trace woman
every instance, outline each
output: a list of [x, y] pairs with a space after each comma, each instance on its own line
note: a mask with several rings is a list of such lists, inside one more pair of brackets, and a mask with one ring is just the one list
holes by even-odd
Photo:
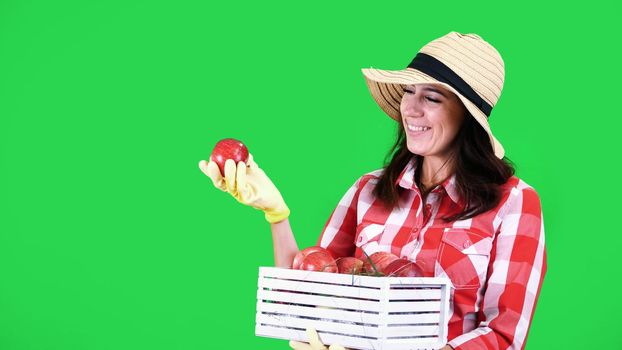
[[[447, 345], [442, 349], [518, 349], [524, 346], [546, 268], [543, 221], [539, 197], [533, 188], [514, 175], [514, 169], [504, 158], [504, 149], [491, 131], [488, 118], [501, 93], [504, 80], [504, 64], [497, 50], [477, 35], [451, 32], [424, 46], [405, 70], [362, 69], [373, 98], [385, 113], [398, 122], [398, 136], [386, 167], [361, 176], [345, 194], [327, 222], [317, 243], [338, 257], [351, 256], [362, 258], [377, 251], [386, 251], [417, 262], [423, 269], [426, 276], [441, 276], [449, 278], [453, 284]], [[215, 164], [202, 161], [200, 166], [217, 187], [232, 194], [239, 201], [264, 211], [272, 229], [276, 266], [289, 267], [298, 249], [288, 221], [289, 210], [278, 190], [251, 157], [248, 170], [242, 161], [236, 166], [231, 160], [226, 164], [224, 180]], [[308, 329], [309, 343], [289, 342], [294, 349], [325, 349], [314, 330]], [[330, 349], [342, 348], [334, 343]]]

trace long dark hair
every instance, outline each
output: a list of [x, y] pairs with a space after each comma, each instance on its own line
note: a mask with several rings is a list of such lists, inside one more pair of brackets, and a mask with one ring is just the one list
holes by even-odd
[[[458, 212], [442, 219], [446, 222], [467, 219], [494, 208], [499, 204], [502, 195], [500, 187], [515, 173], [514, 164], [506, 157], [499, 159], [495, 155], [487, 133], [467, 110], [461, 127], [452, 145], [452, 153], [454, 161], [454, 170], [456, 174], [456, 185], [458, 193], [464, 200], [464, 207]], [[382, 202], [388, 211], [398, 204], [400, 196], [405, 189], [397, 185], [396, 181], [401, 172], [411, 159], [414, 159], [417, 171], [420, 171], [423, 157], [410, 152], [407, 147], [407, 139], [402, 122], [399, 120], [396, 141], [385, 158], [385, 165], [384, 170], [373, 190], [373, 195]], [[418, 176], [414, 177], [418, 187], [422, 188]]]

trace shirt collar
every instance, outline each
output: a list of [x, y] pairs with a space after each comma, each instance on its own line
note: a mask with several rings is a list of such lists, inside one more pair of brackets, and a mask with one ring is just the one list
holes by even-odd
[[[416, 166], [414, 157], [412, 158], [405, 167], [397, 178], [396, 183], [400, 186], [406, 189], [413, 190], [419, 190], [416, 184], [414, 181], [414, 177]], [[431, 191], [444, 190], [454, 203], [459, 203], [460, 197], [457, 190], [456, 183], [456, 176], [454, 172], [451, 176], [446, 179], [436, 188]]]

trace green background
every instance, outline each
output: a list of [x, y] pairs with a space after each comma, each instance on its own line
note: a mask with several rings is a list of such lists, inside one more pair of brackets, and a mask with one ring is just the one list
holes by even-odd
[[286, 341], [254, 337], [255, 299], [258, 267], [273, 265], [271, 232], [260, 211], [245, 207], [215, 188], [197, 166], [220, 138], [233, 137], [243, 140], [292, 208], [290, 220], [300, 247], [313, 245], [339, 199], [360, 175], [379, 168], [393, 140], [396, 124], [381, 112], [367, 90], [360, 68], [404, 69], [422, 45], [453, 30], [481, 35], [498, 49], [505, 60], [506, 78], [503, 94], [491, 117], [492, 128], [517, 166], [517, 174], [540, 193], [544, 212], [549, 267], [528, 340], [528, 349], [620, 348], [617, 266], [622, 242], [617, 225], [620, 193], [615, 151], [619, 147], [620, 27], [616, 25], [621, 10], [595, 0], [585, 4], [417, 2], [216, 3], [204, 1], [1, 1], [0, 12], [0, 349], [288, 349]]

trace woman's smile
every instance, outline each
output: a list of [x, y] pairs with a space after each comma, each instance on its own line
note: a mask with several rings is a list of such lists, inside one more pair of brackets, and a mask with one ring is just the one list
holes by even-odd
[[425, 135], [428, 135], [431, 130], [431, 128], [430, 127], [420, 126], [415, 126], [408, 124], [407, 125], [407, 134], [413, 137], [417, 137]]

